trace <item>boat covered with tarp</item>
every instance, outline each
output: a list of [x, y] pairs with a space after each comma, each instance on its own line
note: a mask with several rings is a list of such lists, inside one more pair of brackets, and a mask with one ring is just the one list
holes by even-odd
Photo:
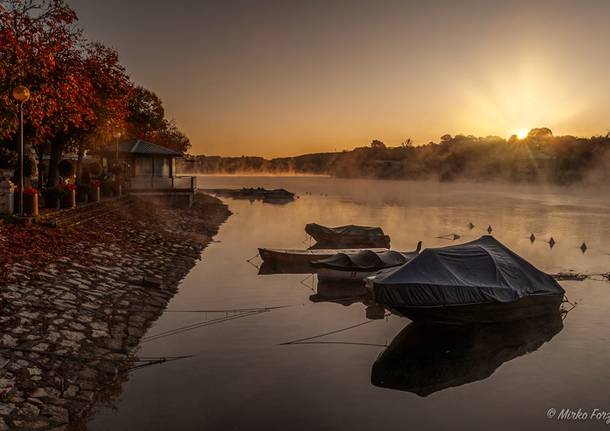
[[354, 252], [339, 252], [328, 258], [317, 260], [312, 262], [315, 267], [320, 267], [347, 271], [354, 270], [364, 270], [375, 271], [386, 268], [402, 265], [414, 258], [419, 252], [421, 246], [421, 242], [415, 251], [409, 252], [401, 252], [393, 250], [377, 251], [365, 249]]
[[401, 252], [393, 250], [376, 251], [368, 249], [360, 250], [356, 252], [340, 252], [328, 258], [313, 261], [312, 264], [315, 268], [320, 279], [326, 279], [349, 280], [360, 281], [382, 269], [390, 268], [403, 265], [415, 257], [419, 252], [421, 248], [421, 242], [419, 242], [416, 250], [408, 252]]
[[559, 309], [565, 292], [555, 279], [539, 270], [491, 236], [484, 236], [479, 239], [464, 244], [438, 248], [426, 249], [403, 266], [382, 271], [367, 279], [367, 285], [373, 289], [375, 300], [395, 311], [413, 320], [427, 320], [446, 323], [493, 322], [521, 319], [545, 314]]
[[[267, 264], [278, 266], [283, 266], [287, 267], [294, 266], [304, 266], [310, 269], [312, 261], [316, 261], [334, 256], [338, 253], [342, 253], [351, 255], [362, 251], [362, 249], [316, 249], [298, 250], [282, 248], [259, 248], [258, 253], [263, 261]], [[389, 250], [386, 248], [374, 248], [369, 250], [373, 253], [381, 253]]]
[[331, 228], [315, 223], [310, 223], [305, 226], [305, 231], [320, 244], [357, 247], [380, 247], [389, 248], [390, 244], [390, 237], [379, 227], [348, 225]]

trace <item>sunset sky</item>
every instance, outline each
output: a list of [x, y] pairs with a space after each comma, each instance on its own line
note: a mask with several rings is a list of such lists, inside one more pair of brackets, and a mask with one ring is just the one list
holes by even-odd
[[191, 138], [193, 154], [284, 156], [310, 152], [340, 150], [368, 144], [374, 137], [394, 146], [409, 137], [421, 145], [445, 133], [506, 136], [537, 126], [548, 126], [557, 134], [605, 134], [610, 127], [610, 58], [607, 45], [610, 40], [610, 1], [351, 1], [176, 0], [172, 1], [134, 0], [67, 0], [77, 11], [87, 36], [117, 49], [133, 80], [154, 90], [164, 101], [168, 113]]

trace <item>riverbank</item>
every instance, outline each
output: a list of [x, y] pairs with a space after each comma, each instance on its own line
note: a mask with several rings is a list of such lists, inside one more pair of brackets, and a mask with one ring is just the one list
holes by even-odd
[[0, 429], [52, 429], [57, 430], [78, 429], [98, 402], [109, 398], [127, 375], [129, 368], [142, 362], [133, 353], [146, 329], [160, 316], [183, 278], [191, 269], [220, 226], [231, 215], [226, 206], [217, 199], [199, 194], [192, 209], [171, 209], [132, 199], [124, 199], [92, 219], [59, 228], [36, 226], [28, 229], [11, 225], [0, 225]]

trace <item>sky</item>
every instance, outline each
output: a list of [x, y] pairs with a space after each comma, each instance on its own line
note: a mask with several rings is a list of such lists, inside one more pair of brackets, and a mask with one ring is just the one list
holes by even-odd
[[162, 98], [168, 114], [191, 139], [191, 154], [236, 156], [259, 155], [270, 157], [349, 149], [379, 139], [393, 147], [410, 137], [416, 145], [436, 141], [445, 133], [508, 136], [536, 127], [550, 127], [554, 133], [584, 136], [607, 133], [610, 128], [610, 61], [607, 44], [610, 39], [610, 0], [405, 1], [183, 0], [67, 0], [78, 14], [86, 36], [117, 49], [133, 80], [155, 91]]

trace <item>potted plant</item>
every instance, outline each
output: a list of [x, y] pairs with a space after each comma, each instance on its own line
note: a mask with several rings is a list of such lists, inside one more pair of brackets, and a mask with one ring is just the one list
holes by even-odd
[[89, 193], [89, 201], [92, 202], [99, 202], [100, 200], [101, 193], [100, 192], [101, 182], [98, 180], [92, 180], [90, 184]]
[[64, 194], [61, 203], [61, 208], [76, 208], [76, 190], [77, 188], [75, 184], [68, 183], [64, 185]]
[[28, 187], [23, 189], [23, 198], [24, 214], [32, 216], [38, 216], [39, 213], [38, 208], [38, 190], [32, 187]]

